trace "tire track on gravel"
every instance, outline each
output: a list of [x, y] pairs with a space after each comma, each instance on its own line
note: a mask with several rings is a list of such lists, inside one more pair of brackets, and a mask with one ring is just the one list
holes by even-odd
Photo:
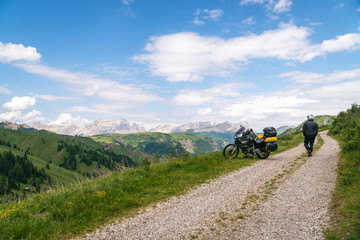
[[237, 239], [321, 239], [323, 230], [327, 221], [327, 208], [335, 185], [337, 160], [339, 149], [337, 142], [324, 133], [320, 133], [324, 140], [324, 145], [310, 158], [304, 157], [305, 150], [302, 144], [288, 151], [275, 155], [271, 155], [268, 159], [259, 161], [254, 164], [216, 179], [197, 188], [182, 196], [172, 198], [165, 202], [158, 203], [156, 207], [148, 207], [144, 213], [107, 226], [87, 235], [86, 239]]

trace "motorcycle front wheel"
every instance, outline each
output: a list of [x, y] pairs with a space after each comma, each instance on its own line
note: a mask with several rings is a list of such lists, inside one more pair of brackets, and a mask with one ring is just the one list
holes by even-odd
[[264, 152], [261, 152], [259, 153], [260, 152], [256, 153], [256, 154], [259, 159], [266, 159], [270, 154], [270, 152], [265, 150]]
[[232, 159], [235, 158], [238, 154], [239, 153], [239, 149], [237, 148], [235, 144], [228, 144], [223, 150], [223, 154], [225, 158], [230, 159], [228, 158]]

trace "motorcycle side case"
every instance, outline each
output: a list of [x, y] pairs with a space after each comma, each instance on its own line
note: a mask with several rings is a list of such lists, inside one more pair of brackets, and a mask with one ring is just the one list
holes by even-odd
[[266, 143], [266, 150], [272, 152], [272, 151], [276, 151], [278, 148], [278, 144], [275, 142], [268, 142], [270, 143]]

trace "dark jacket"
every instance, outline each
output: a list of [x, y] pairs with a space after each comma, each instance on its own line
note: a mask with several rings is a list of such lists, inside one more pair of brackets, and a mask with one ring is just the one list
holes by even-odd
[[316, 137], [316, 136], [318, 132], [318, 124], [312, 120], [307, 120], [304, 124], [302, 130], [304, 136], [307, 137]]

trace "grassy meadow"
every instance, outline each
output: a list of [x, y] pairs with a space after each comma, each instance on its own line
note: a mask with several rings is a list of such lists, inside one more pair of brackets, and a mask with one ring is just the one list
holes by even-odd
[[[163, 162], [156, 164], [148, 164], [141, 168], [127, 169], [121, 172], [115, 172], [96, 179], [87, 179], [66, 187], [57, 187], [41, 193], [32, 195], [23, 201], [8, 203], [0, 205], [0, 239], [63, 239], [81, 235], [98, 227], [110, 221], [135, 214], [148, 206], [167, 199], [172, 196], [182, 194], [194, 187], [218, 176], [238, 169], [253, 163], [253, 158], [241, 155], [234, 159], [228, 160], [223, 157], [221, 152], [214, 153], [192, 157], [185, 155], [179, 158], [169, 157]], [[279, 152], [284, 151], [302, 142], [301, 134], [296, 134], [279, 139], [280, 147]]]

